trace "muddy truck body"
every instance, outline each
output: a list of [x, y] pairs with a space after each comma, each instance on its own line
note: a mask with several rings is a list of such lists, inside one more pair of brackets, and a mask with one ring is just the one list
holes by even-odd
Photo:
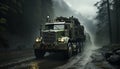
[[43, 28], [40, 33], [41, 33], [40, 37], [37, 37], [35, 42], [33, 46], [34, 46], [34, 51], [36, 58], [40, 58], [43, 57], [46, 52], [62, 52], [65, 56], [66, 58], [70, 58], [73, 54], [77, 54], [80, 53], [82, 48], [84, 44], [85, 38], [84, 32], [84, 28], [81, 24], [80, 26], [80, 23], [77, 18], [72, 17], [66, 18], [68, 17], [57, 17], [54, 21], [52, 20], [53, 21], [47, 20], [47, 21], [44, 26], [44, 30]]

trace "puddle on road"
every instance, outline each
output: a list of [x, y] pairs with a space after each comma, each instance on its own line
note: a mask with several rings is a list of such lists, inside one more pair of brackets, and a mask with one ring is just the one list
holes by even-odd
[[27, 68], [30, 69], [39, 69], [39, 67], [38, 63], [34, 62]]

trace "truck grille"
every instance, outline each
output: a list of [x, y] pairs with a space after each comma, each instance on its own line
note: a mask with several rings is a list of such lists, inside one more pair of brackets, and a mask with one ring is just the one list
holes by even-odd
[[43, 41], [46, 43], [54, 43], [56, 40], [55, 36], [56, 38], [55, 32], [43, 32]]

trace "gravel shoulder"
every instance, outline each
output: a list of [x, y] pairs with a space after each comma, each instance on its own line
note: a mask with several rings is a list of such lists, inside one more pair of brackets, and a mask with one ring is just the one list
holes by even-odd
[[103, 46], [102, 48], [95, 50], [91, 57], [92, 59], [92, 61], [86, 64], [85, 69], [119, 69], [119, 66], [110, 64], [108, 61], [107, 62], [103, 54], [109, 51], [112, 51], [116, 49], [120, 48], [120, 46], [118, 45], [105, 45], [107, 46]]

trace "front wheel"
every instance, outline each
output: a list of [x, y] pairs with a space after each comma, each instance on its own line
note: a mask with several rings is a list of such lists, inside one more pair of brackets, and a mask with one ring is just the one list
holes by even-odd
[[68, 58], [68, 59], [73, 55], [72, 48], [72, 43], [68, 43], [67, 46], [67, 52], [64, 54], [66, 54], [66, 58]]
[[34, 52], [37, 60], [38, 59], [39, 59], [44, 57], [45, 51], [42, 51], [38, 49], [35, 49]]

